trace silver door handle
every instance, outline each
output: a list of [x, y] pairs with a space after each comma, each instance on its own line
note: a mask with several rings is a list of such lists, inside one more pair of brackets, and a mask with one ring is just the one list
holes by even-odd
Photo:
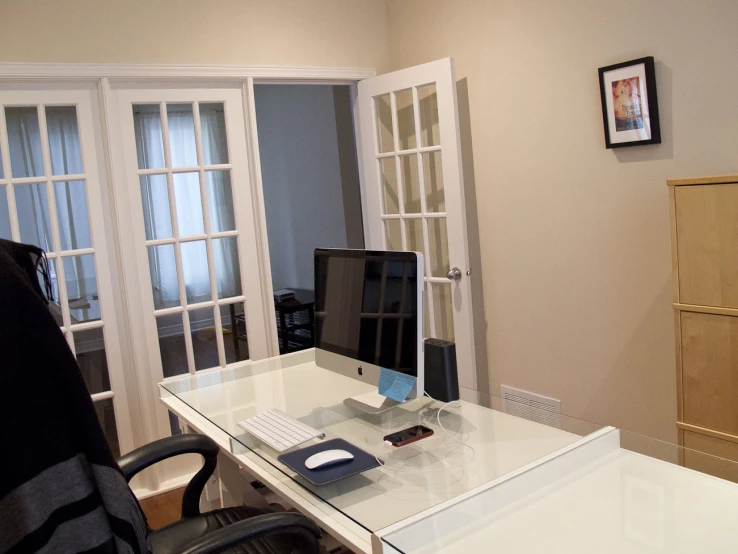
[[457, 267], [453, 267], [447, 274], [447, 278], [452, 281], [457, 281], [461, 280], [462, 276], [462, 271]]

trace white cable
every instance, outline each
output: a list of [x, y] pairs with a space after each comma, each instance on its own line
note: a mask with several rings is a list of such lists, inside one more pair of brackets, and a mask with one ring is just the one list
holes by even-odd
[[[437, 411], [436, 416], [439, 428], [450, 438], [456, 442], [461, 446], [465, 446], [472, 450], [472, 457], [460, 464], [446, 465], [444, 467], [432, 469], [414, 468], [392, 468], [388, 466], [375, 454], [375, 458], [380, 466], [391, 471], [400, 472], [416, 473], [423, 472], [433, 472], [446, 470], [464, 466], [474, 459], [475, 455], [475, 449], [450, 433], [446, 429], [442, 424], [440, 418], [440, 413], [449, 406], [455, 402], [461, 404], [460, 400], [443, 403], [431, 397], [426, 391], [425, 395], [434, 402], [443, 404]], [[456, 451], [458, 447], [447, 452], [443, 459], [445, 462], [449, 455]], [[389, 441], [383, 441], [386, 446]]]
[[444, 403], [435, 399], [426, 392], [423, 394], [434, 402], [443, 404], [436, 414], [438, 425], [439, 427], [448, 437], [462, 445], [474, 450], [472, 447], [460, 440], [456, 437], [450, 434], [442, 424], [440, 419], [440, 415], [443, 410], [447, 408], [452, 404], [458, 402], [461, 407], [461, 400], [456, 400]]

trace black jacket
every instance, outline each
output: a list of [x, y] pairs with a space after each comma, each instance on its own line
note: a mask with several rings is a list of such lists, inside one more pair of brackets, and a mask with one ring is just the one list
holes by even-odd
[[34, 552], [40, 549], [50, 552], [149, 552], [148, 535], [145, 519], [112, 454], [102, 430], [85, 383], [64, 336], [48, 309], [43, 287], [38, 284], [38, 265], [45, 269], [45, 259], [41, 249], [0, 240], [0, 422], [0, 553]]

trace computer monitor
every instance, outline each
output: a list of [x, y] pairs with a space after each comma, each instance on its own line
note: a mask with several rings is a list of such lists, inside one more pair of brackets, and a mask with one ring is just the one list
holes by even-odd
[[[421, 253], [339, 249], [315, 249], [314, 258], [316, 362], [318, 366], [378, 386], [381, 368], [416, 377], [415, 385], [408, 395], [407, 400], [422, 396], [424, 376], [423, 335], [423, 292], [424, 286], [423, 257]], [[347, 404], [371, 413], [380, 413], [400, 403], [375, 392], [345, 400]]]

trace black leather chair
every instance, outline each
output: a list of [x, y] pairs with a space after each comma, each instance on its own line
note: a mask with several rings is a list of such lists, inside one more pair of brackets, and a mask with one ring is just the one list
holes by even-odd
[[182, 519], [151, 533], [152, 554], [212, 554], [226, 552], [256, 554], [318, 554], [321, 530], [312, 520], [298, 513], [277, 512], [255, 507], [243, 506], [221, 509], [201, 514], [199, 508], [200, 495], [216, 467], [219, 448], [213, 440], [203, 435], [193, 434], [183, 434], [162, 439], [139, 448], [118, 459], [119, 466], [128, 482], [139, 472], [162, 460], [183, 454], [193, 453], [202, 455], [204, 460], [203, 466], [190, 481], [185, 490], [182, 502]]

